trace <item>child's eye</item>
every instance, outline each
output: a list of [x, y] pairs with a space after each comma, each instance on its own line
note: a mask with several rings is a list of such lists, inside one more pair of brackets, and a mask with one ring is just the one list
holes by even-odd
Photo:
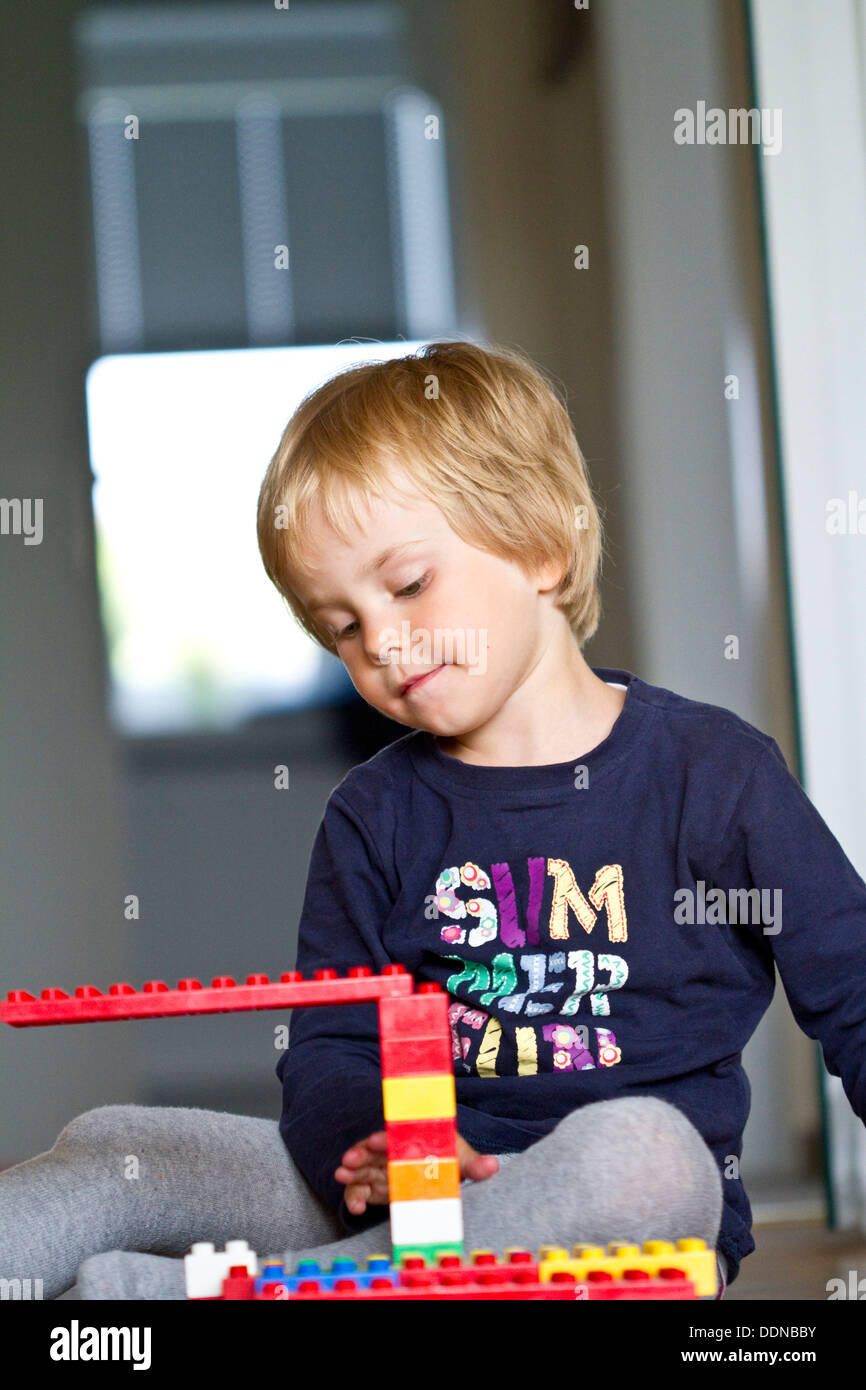
[[[397, 596], [414, 597], [425, 585], [430, 575], [424, 574], [417, 580], [411, 583], [398, 592]], [[335, 634], [335, 640], [343, 640], [347, 639], [353, 635], [353, 629], [357, 627], [357, 623], [354, 622]]]
[[406, 586], [403, 590], [399, 591], [398, 596], [404, 596], [411, 597], [417, 595], [408, 593], [410, 589], [416, 589], [420, 586], [424, 585], [429, 575], [425, 574], [419, 579]]

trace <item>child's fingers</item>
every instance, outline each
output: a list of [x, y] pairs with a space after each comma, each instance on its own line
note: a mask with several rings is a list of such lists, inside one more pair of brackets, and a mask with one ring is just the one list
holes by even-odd
[[342, 1164], [335, 1170], [334, 1175], [337, 1181], [346, 1184], [344, 1199], [348, 1210], [356, 1214], [362, 1214], [368, 1204], [388, 1204], [389, 1194], [387, 1171], [387, 1132], [381, 1129], [344, 1152]]
[[346, 1187], [345, 1200], [347, 1208], [355, 1214], [362, 1214], [367, 1205], [387, 1205], [389, 1197], [387, 1178], [383, 1176], [378, 1180], [371, 1183], [351, 1183]]
[[343, 1156], [343, 1165], [350, 1167], [356, 1167], [369, 1160], [370, 1152], [377, 1153], [385, 1153], [387, 1149], [387, 1135], [385, 1130], [376, 1132], [346, 1151]]
[[498, 1159], [495, 1155], [484, 1155], [476, 1153], [468, 1159], [461, 1173], [462, 1177], [467, 1177], [477, 1182], [493, 1176], [498, 1172], [500, 1167]]
[[357, 1167], [368, 1161], [369, 1155], [366, 1141], [355, 1145], [344, 1153], [343, 1158], [343, 1162], [344, 1166]]
[[357, 1215], [363, 1214], [372, 1191], [368, 1185], [352, 1183], [348, 1186], [344, 1195], [347, 1209]]
[[334, 1175], [337, 1181], [345, 1183], [373, 1183], [384, 1169], [376, 1165], [365, 1165], [359, 1168], [351, 1168], [342, 1164], [335, 1171]]

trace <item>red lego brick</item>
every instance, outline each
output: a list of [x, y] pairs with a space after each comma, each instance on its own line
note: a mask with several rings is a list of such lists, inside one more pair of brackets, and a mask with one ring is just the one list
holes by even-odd
[[[396, 1287], [387, 1279], [373, 1278], [366, 1290], [351, 1276], [335, 1280], [331, 1290], [315, 1279], [301, 1281], [294, 1292], [284, 1286], [280, 1301], [658, 1301], [695, 1300], [694, 1283], [679, 1269], [663, 1269], [653, 1278], [641, 1270], [625, 1270], [620, 1278], [601, 1270], [582, 1280], [565, 1271], [557, 1272], [548, 1280], [539, 1280], [539, 1265], [520, 1250], [503, 1263], [490, 1253], [477, 1256], [471, 1267], [461, 1263], [458, 1256], [442, 1256], [435, 1268], [427, 1265], [422, 1257], [406, 1257], [399, 1272]], [[274, 1300], [275, 1295], [265, 1289], [252, 1296], [257, 1300]]]
[[449, 1157], [455, 1155], [457, 1131], [454, 1117], [421, 1120], [391, 1121], [385, 1124], [388, 1146], [387, 1153], [389, 1162], [398, 1161], [422, 1160], [427, 1157]]
[[402, 965], [390, 964], [377, 976], [367, 966], [355, 967], [341, 978], [334, 970], [318, 970], [310, 980], [297, 971], [282, 973], [279, 982], [271, 982], [266, 975], [250, 975], [242, 986], [229, 977], [216, 977], [208, 988], [195, 979], [183, 979], [174, 990], [161, 981], [148, 981], [140, 992], [127, 983], [111, 984], [107, 995], [90, 985], [78, 987], [72, 997], [58, 989], [44, 989], [39, 1000], [24, 991], [11, 991], [0, 1005], [0, 1021], [17, 1027], [151, 1017], [217, 1013], [363, 1001], [412, 994], [414, 980]]
[[428, 982], [420, 985], [418, 994], [397, 998], [382, 998], [379, 1002], [380, 1053], [383, 1078], [414, 1075], [452, 1074], [453, 1068], [447, 1008], [447, 996], [436, 983]]
[[420, 1038], [387, 1038], [380, 1036], [381, 1073], [383, 1078], [416, 1075], [453, 1074], [450, 1036], [446, 1030], [435, 1036]]
[[222, 1299], [227, 1300], [252, 1300], [254, 1296], [254, 1287], [257, 1276], [248, 1273], [245, 1266], [232, 1266], [223, 1283]]
[[435, 1036], [448, 1031], [448, 997], [436, 984], [422, 983], [417, 994], [397, 999], [381, 999], [379, 1007], [380, 1032], [382, 1037], [393, 1038], [421, 1038]]

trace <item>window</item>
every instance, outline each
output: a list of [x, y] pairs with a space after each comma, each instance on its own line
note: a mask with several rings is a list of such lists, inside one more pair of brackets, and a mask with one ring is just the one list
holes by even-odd
[[117, 726], [134, 733], [230, 726], [270, 706], [301, 706], [345, 697], [354, 690], [342, 664], [315, 644], [300, 628], [265, 573], [258, 551], [255, 525], [257, 496], [262, 477], [285, 424], [302, 397], [324, 379], [361, 360], [405, 355], [421, 345], [402, 343], [102, 357], [89, 369], [87, 391], [99, 582], [112, 682], [112, 712]]

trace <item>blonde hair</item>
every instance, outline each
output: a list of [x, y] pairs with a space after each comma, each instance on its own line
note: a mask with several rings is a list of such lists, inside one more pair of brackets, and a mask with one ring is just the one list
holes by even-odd
[[305, 522], [316, 505], [343, 541], [349, 541], [352, 526], [365, 526], [357, 501], [400, 495], [400, 486], [389, 478], [389, 459], [400, 464], [417, 490], [438, 506], [454, 532], [467, 543], [518, 564], [526, 573], [555, 556], [564, 570], [554, 601], [564, 613], [580, 647], [596, 632], [600, 616], [599, 581], [603, 548], [602, 527], [582, 455], [567, 412], [552, 383], [518, 351], [500, 347], [489, 349], [461, 340], [433, 341], [413, 355], [365, 364], [341, 372], [306, 396], [288, 423], [265, 476], [259, 495], [257, 525], [259, 547], [265, 570], [305, 631], [325, 649], [335, 654], [334, 638], [307, 610], [292, 586], [291, 565], [304, 569]]

